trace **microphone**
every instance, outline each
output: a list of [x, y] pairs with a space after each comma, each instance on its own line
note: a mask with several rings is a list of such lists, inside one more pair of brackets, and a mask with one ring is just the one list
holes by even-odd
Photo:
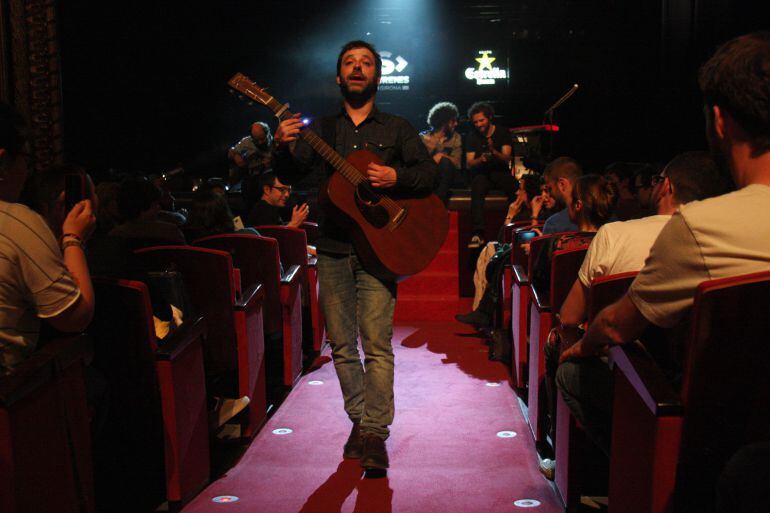
[[577, 90], [579, 88], [579, 84], [575, 83], [559, 100], [546, 110], [544, 115], [547, 116], [553, 112], [557, 108], [573, 95]]

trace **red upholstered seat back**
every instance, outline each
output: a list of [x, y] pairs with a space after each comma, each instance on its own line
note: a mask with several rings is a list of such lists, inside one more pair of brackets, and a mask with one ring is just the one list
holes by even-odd
[[205, 317], [208, 334], [205, 341], [204, 352], [207, 374], [237, 370], [237, 349], [234, 319], [234, 308], [236, 292], [233, 276], [233, 264], [229, 253], [221, 251], [191, 246], [159, 246], [136, 251], [137, 265], [146, 270], [176, 270], [182, 274], [186, 291], [198, 315]]
[[265, 290], [265, 298], [263, 306], [263, 310], [266, 333], [278, 333], [281, 329], [280, 283], [281, 279], [279, 246], [277, 241], [273, 238], [257, 236], [252, 234], [222, 234], [197, 240], [192, 244], [199, 246], [226, 252], [230, 254], [234, 265], [240, 269], [242, 284], [244, 289], [255, 283], [261, 283]]

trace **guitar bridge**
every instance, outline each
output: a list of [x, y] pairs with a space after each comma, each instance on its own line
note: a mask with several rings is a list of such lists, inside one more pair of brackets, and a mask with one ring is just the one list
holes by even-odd
[[389, 231], [394, 231], [402, 223], [405, 218], [407, 214], [407, 210], [405, 208], [401, 208], [396, 214], [391, 221], [388, 226]]

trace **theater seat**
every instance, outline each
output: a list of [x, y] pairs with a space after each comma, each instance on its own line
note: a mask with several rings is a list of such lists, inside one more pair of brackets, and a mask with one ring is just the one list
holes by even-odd
[[[512, 244], [511, 263], [511, 319], [512, 353], [511, 369], [513, 374], [513, 383], [516, 388], [523, 389], [526, 385], [528, 354], [528, 320], [530, 293], [529, 284], [529, 258], [522, 246], [523, 241], [521, 236], [525, 232], [532, 232], [527, 228], [518, 228], [511, 235]], [[538, 247], [542, 248], [541, 242], [534, 250], [539, 251]]]
[[[528, 418], [535, 442], [545, 441], [545, 416], [541, 410], [546, 406], [545, 393], [541, 393], [540, 386], [544, 378], [545, 364], [543, 345], [546, 341], [550, 329], [554, 327], [554, 312], [558, 312], [575, 280], [587, 250], [587, 246], [583, 248], [555, 251], [552, 256], [549, 298], [530, 280], [529, 336], [528, 383]], [[550, 236], [544, 236], [532, 239], [530, 258], [530, 277], [537, 256]]]
[[143, 282], [102, 278], [94, 278], [97, 307], [94, 320], [89, 330], [95, 341], [95, 364], [107, 379], [110, 401], [113, 405], [102, 442], [111, 453], [104, 464], [103, 474], [114, 473], [111, 496], [106, 502], [125, 501], [122, 497], [133, 486], [134, 493], [146, 496], [157, 487], [157, 482], [165, 482], [165, 498], [173, 503], [189, 500], [209, 482], [209, 437], [202, 344], [205, 328], [202, 318], [191, 318], [161, 341], [156, 338], [148, 289]]
[[716, 483], [725, 463], [744, 444], [770, 439], [770, 345], [767, 341], [770, 325], [767, 306], [770, 301], [770, 271], [704, 282], [697, 289], [692, 310], [690, 330], [684, 346], [685, 356], [681, 390], [675, 390], [663, 372], [648, 355], [631, 344], [611, 348], [610, 360], [614, 369], [615, 381], [609, 492], [610, 512], [627, 513], [695, 512], [706, 513], [714, 511]]
[[196, 314], [204, 317], [207, 329], [207, 335], [204, 341], [204, 365], [210, 394], [232, 397], [247, 396], [251, 399], [246, 420], [242, 427], [242, 434], [247, 437], [253, 436], [266, 419], [265, 368], [265, 355], [262, 307], [264, 292], [259, 284], [251, 284], [247, 287], [242, 287], [243, 293], [237, 295], [231, 256], [226, 252], [191, 246], [161, 246], [139, 250], [135, 253], [137, 264], [144, 270], [174, 270], [181, 273], [187, 294]]
[[92, 513], [95, 507], [90, 428], [89, 423], [90, 416], [86, 399], [85, 375], [88, 341], [84, 335], [52, 340], [18, 366], [11, 375], [0, 377], [0, 511], [7, 513], [37, 512]]
[[[281, 262], [285, 268], [295, 265], [300, 266], [303, 288], [303, 294], [306, 299], [303, 303], [307, 306], [306, 310], [311, 320], [313, 348], [317, 352], [321, 350], [324, 338], [325, 323], [318, 299], [319, 295], [317, 263], [316, 257], [307, 254], [308, 235], [304, 229], [293, 228], [286, 226], [272, 226], [256, 226], [261, 235], [277, 239], [279, 244]], [[307, 225], [312, 225], [312, 223], [303, 223], [303, 227]], [[314, 228], [308, 226], [312, 233]]]
[[[600, 477], [595, 465], [591, 468], [592, 458], [597, 456], [598, 450], [586, 439], [585, 434], [572, 415], [561, 394], [556, 393], [556, 420], [555, 449], [556, 454], [555, 483], [557, 491], [568, 512], [578, 510], [581, 495], [595, 492], [585, 488], [596, 482], [606, 482], [603, 473]], [[588, 292], [587, 305], [588, 325], [602, 309], [620, 299], [625, 293], [638, 273], [629, 272], [599, 277], [593, 280]], [[603, 495], [607, 491], [599, 491]]]
[[258, 283], [264, 288], [264, 331], [268, 344], [276, 343], [279, 347], [268, 347], [268, 381], [282, 383], [286, 386], [292, 386], [302, 373], [302, 320], [301, 297], [301, 268], [297, 265], [285, 267], [282, 275], [281, 270], [279, 247], [277, 239], [248, 234], [223, 234], [196, 240], [193, 245], [226, 252], [231, 255], [234, 263], [239, 269], [244, 286], [251, 286]]

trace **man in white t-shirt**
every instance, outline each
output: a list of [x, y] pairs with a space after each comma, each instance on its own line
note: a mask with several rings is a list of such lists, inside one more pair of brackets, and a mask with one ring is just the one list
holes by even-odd
[[643, 218], [606, 224], [600, 228], [591, 243], [574, 284], [560, 310], [560, 321], [563, 326], [577, 326], [586, 320], [587, 296], [592, 281], [596, 278], [642, 269], [652, 246], [663, 227], [682, 204], [712, 197], [725, 192], [726, 181], [712, 157], [707, 152], [687, 152], [674, 157], [659, 175], [653, 177], [653, 196], [658, 214]]
[[711, 148], [725, 158], [738, 190], [722, 196], [683, 205], [665, 226], [651, 249], [648, 260], [626, 295], [602, 311], [592, 323], [583, 339], [562, 353], [556, 381], [571, 411], [584, 426], [590, 438], [608, 453], [611, 422], [612, 393], [609, 372], [597, 357], [611, 344], [620, 344], [637, 339], [650, 324], [663, 328], [671, 328], [680, 323], [691, 308], [696, 287], [705, 280], [770, 270], [770, 77], [770, 32], [743, 35], [723, 45], [701, 69], [699, 79], [705, 102], [707, 133]]

